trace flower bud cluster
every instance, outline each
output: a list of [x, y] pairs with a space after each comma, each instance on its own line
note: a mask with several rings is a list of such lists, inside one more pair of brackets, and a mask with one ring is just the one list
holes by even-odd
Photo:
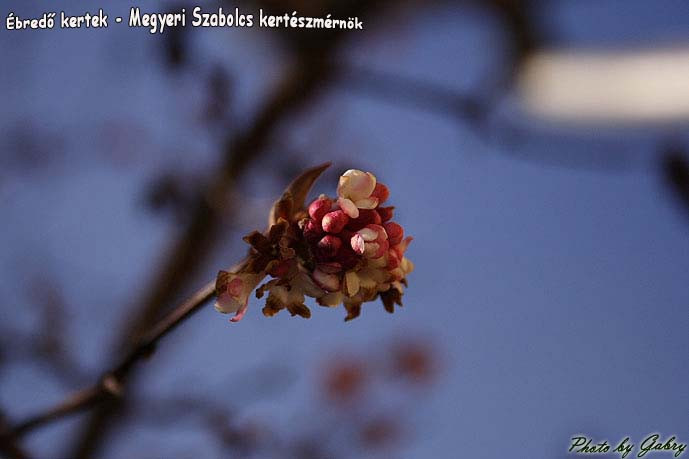
[[258, 298], [269, 292], [263, 312], [269, 317], [285, 308], [293, 315], [310, 317], [310, 311], [304, 304], [304, 296], [314, 297], [320, 305], [334, 307], [342, 303], [348, 312], [345, 320], [351, 320], [359, 315], [362, 304], [380, 297], [387, 311], [393, 312], [395, 303], [400, 305], [407, 275], [413, 270], [413, 264], [404, 256], [412, 237], [405, 237], [403, 226], [393, 221], [394, 207], [384, 205], [390, 194], [387, 186], [378, 182], [372, 173], [349, 169], [339, 179], [336, 199], [321, 195], [304, 208], [294, 210], [291, 202], [283, 202], [289, 195], [275, 205], [280, 208], [293, 210], [277, 220], [266, 235], [255, 232], [245, 238], [252, 246], [249, 263], [245, 268], [235, 274], [225, 273], [221, 284], [219, 276], [217, 308], [224, 312], [236, 312], [235, 320], [239, 320], [246, 309], [248, 294], [267, 273], [272, 279], [257, 289]]

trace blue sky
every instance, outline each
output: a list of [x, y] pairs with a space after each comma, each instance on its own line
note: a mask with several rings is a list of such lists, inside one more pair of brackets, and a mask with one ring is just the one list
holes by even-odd
[[[159, 354], [143, 367], [138, 392], [152, 396], [193, 390], [238, 407], [243, 418], [269, 419], [278, 426], [288, 426], [314, 407], [310, 388], [326, 352], [336, 359], [342, 349], [364, 352], [400, 335], [429, 336], [441, 351], [444, 371], [434, 388], [407, 409], [415, 440], [403, 447], [403, 458], [450, 457], [565, 457], [570, 437], [580, 433], [614, 442], [628, 435], [638, 442], [654, 431], [689, 441], [689, 368], [685, 362], [689, 347], [689, 222], [669, 196], [657, 172], [654, 135], [622, 128], [612, 133], [591, 133], [577, 146], [592, 155], [622, 154], [628, 167], [609, 171], [553, 165], [546, 159], [571, 145], [545, 142], [526, 147], [502, 145], [445, 116], [395, 105], [341, 89], [325, 95], [310, 109], [287, 124], [273, 144], [270, 161], [287, 162], [293, 152], [312, 163], [330, 160], [372, 171], [390, 187], [398, 219], [415, 239], [408, 254], [416, 265], [402, 309], [392, 316], [371, 304], [355, 322], [343, 324], [344, 311], [316, 309], [309, 321], [282, 315], [264, 319], [255, 300], [242, 324], [231, 325], [209, 307], [162, 343]], [[193, 32], [193, 70], [181, 75], [166, 72], [159, 60], [161, 37], [113, 27], [107, 31], [11, 33], [1, 30], [0, 53], [9, 65], [0, 72], [0, 130], [6, 138], [19, 131], [49, 143], [36, 154], [43, 166], [10, 167], [14, 145], [4, 140], [0, 192], [1, 229], [0, 282], [2, 321], [26, 330], [34, 329], [38, 319], [25, 285], [44, 270], [60, 283], [68, 306], [69, 346], [94, 376], [134, 302], [178, 227], [171, 221], [149, 215], [141, 201], [147, 185], [159, 172], [182, 167], [189, 175], [205, 174], [217, 159], [217, 140], [199, 123], [203, 86], [196, 77], [218, 59], [236, 76], [233, 128], [241, 129], [281, 74], [284, 58], [278, 45], [259, 30]], [[499, 31], [493, 19], [475, 10], [449, 8], [397, 14], [382, 27], [363, 32], [339, 58], [466, 92], [492, 77], [501, 63]], [[561, 1], [547, 5], [540, 21], [554, 44], [561, 47], [640, 46], [689, 41], [689, 9], [684, 1]], [[245, 249], [238, 236], [263, 224], [263, 214], [282, 185], [264, 162], [243, 185], [245, 209], [198, 284], [232, 262]], [[28, 362], [0, 374], [0, 404], [17, 418], [60, 399], [66, 390]], [[104, 457], [122, 457], [139, 451], [217, 453], [199, 430], [183, 423], [162, 428], [135, 425], [117, 433], [127, 440]], [[231, 379], [264, 363], [288, 367], [296, 379], [288, 389], [259, 400], [241, 400]], [[70, 421], [34, 434], [27, 443], [38, 451], [48, 451], [77, 427]], [[35, 1], [14, 4], [16, 12], [35, 13], [45, 6]], [[80, 9], [84, 2], [66, 2], [64, 8]], [[321, 183], [321, 190], [334, 189], [334, 183]], [[106, 141], [120, 135], [120, 147]]]

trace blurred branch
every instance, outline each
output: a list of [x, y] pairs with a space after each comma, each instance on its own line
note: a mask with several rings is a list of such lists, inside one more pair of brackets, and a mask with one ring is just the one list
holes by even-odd
[[47, 276], [45, 269], [39, 278], [33, 279], [27, 287], [27, 292], [29, 296], [40, 310], [38, 314], [39, 321], [38, 330], [22, 331], [2, 328], [0, 335], [0, 347], [5, 351], [0, 358], [4, 363], [13, 363], [38, 362], [44, 364], [46, 368], [62, 385], [72, 388], [83, 384], [87, 377], [86, 373], [78, 361], [69, 351], [66, 340], [69, 335], [68, 327], [65, 319], [67, 315], [67, 307], [57, 282], [52, 276]]
[[27, 459], [30, 457], [26, 452], [22, 450], [18, 444], [16, 436], [8, 424], [8, 423], [2, 410], [0, 410], [0, 453], [10, 459]]
[[504, 24], [508, 35], [508, 42], [512, 49], [512, 55], [509, 61], [508, 71], [503, 83], [508, 86], [513, 82], [514, 78], [525, 58], [543, 44], [544, 40], [536, 24], [531, 17], [537, 6], [544, 2], [540, 0], [483, 0], [478, 3], [487, 6], [497, 12]]
[[670, 190], [674, 195], [689, 217], [689, 162], [683, 154], [682, 150], [678, 148], [672, 148], [667, 150], [663, 158], [662, 163], [663, 174], [666, 182]]
[[12, 330], [2, 330], [0, 340], [0, 346], [4, 351], [0, 358], [3, 364], [34, 362], [41, 362], [57, 381], [65, 387], [76, 386], [84, 382], [86, 375], [85, 371], [66, 349], [61, 340], [56, 338], [64, 335], [49, 333], [42, 327], [41, 332], [28, 334]]
[[259, 433], [266, 435], [266, 430], [259, 432], [247, 426], [242, 426], [232, 423], [233, 411], [221, 404], [216, 400], [200, 398], [188, 398], [164, 398], [156, 400], [141, 400], [137, 412], [134, 416], [137, 423], [151, 423], [159, 427], [167, 422], [178, 426], [181, 417], [187, 418], [191, 415], [195, 416], [201, 423], [205, 431], [215, 438], [219, 446], [230, 451], [239, 451], [243, 457], [250, 453], [257, 445]]
[[337, 82], [343, 87], [367, 97], [379, 99], [395, 104], [428, 111], [466, 124], [481, 139], [494, 144], [497, 153], [518, 159], [563, 167], [610, 172], [624, 170], [630, 160], [622, 154], [612, 154], [611, 148], [604, 148], [609, 154], [602, 156], [589, 154], [580, 150], [576, 156], [567, 155], [552, 148], [546, 153], [521, 151], [517, 148], [528, 141], [539, 141], [546, 142], [551, 146], [555, 143], [573, 142], [572, 136], [567, 137], [561, 132], [532, 132], [526, 127], [504, 123], [489, 119], [497, 98], [485, 99], [468, 95], [436, 83], [402, 75], [372, 70], [360, 67], [341, 66], [335, 71], [341, 75]]
[[[296, 61], [274, 93], [258, 113], [253, 123], [244, 133], [228, 138], [223, 149], [223, 162], [196, 201], [190, 221], [174, 245], [167, 251], [168, 255], [158, 275], [148, 282], [149, 290], [134, 313], [134, 318], [123, 334], [122, 345], [127, 346], [153, 322], [185, 287], [192, 273], [196, 272], [207, 258], [217, 238], [221, 236], [221, 210], [225, 205], [225, 197], [233, 190], [238, 179], [248, 166], [262, 154], [276, 129], [286, 118], [305, 106], [331, 78], [331, 72], [324, 62], [346, 34], [338, 29], [326, 34], [319, 40], [312, 40], [302, 49], [296, 52]], [[109, 428], [111, 419], [121, 406], [121, 398], [110, 398], [104, 403], [87, 419], [83, 431], [79, 434], [70, 457], [77, 459], [92, 457], [100, 447]], [[358, 14], [368, 13], [382, 2], [357, 0], [338, 5], [338, 9], [333, 14], [345, 17]], [[129, 375], [128, 384], [133, 378]]]
[[130, 352], [123, 358], [119, 364], [109, 371], [94, 385], [76, 392], [61, 403], [45, 412], [32, 417], [18, 424], [12, 431], [14, 435], [21, 436], [34, 429], [53, 421], [83, 410], [108, 400], [117, 399], [122, 395], [123, 387], [134, 365], [142, 359], [151, 355], [160, 340], [202, 307], [212, 296], [215, 290], [215, 282], [213, 281], [204, 286], [152, 327], [150, 331], [142, 336]]
[[463, 95], [452, 89], [426, 81], [390, 73], [376, 71], [359, 67], [348, 66], [338, 68], [339, 77], [338, 84], [350, 88], [369, 96], [383, 99], [393, 103], [410, 106], [411, 108], [428, 110], [433, 112], [447, 115], [467, 122], [475, 127], [483, 123], [490, 108], [488, 101], [481, 101], [468, 95]]
[[[123, 334], [122, 343], [124, 347], [149, 327], [154, 320], [186, 285], [191, 274], [199, 269], [210, 253], [215, 241], [221, 234], [221, 217], [227, 196], [234, 187], [239, 176], [246, 170], [250, 163], [258, 158], [273, 131], [281, 120], [294, 110], [301, 108], [326, 76], [323, 67], [307, 62], [299, 65], [285, 80], [275, 95], [266, 105], [252, 127], [233, 141], [228, 141], [225, 151], [225, 162], [219, 169], [202, 195], [197, 197], [190, 221], [173, 247], [169, 249], [167, 259], [163, 262], [161, 272], [150, 282], [141, 306], [134, 313], [134, 318]], [[97, 409], [86, 423], [71, 457], [80, 458], [91, 457], [99, 447], [108, 428], [109, 421], [118, 409], [121, 402], [119, 398], [110, 398]]]

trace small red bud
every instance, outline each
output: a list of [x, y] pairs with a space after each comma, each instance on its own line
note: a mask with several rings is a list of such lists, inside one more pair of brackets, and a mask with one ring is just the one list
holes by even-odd
[[326, 232], [331, 233], [338, 233], [342, 231], [349, 220], [349, 218], [345, 212], [341, 210], [330, 212], [325, 215], [322, 220], [322, 227]]
[[342, 242], [340, 238], [336, 236], [328, 234], [321, 239], [318, 243], [318, 247], [322, 254], [327, 257], [331, 257], [335, 256], [342, 245]]
[[386, 185], [381, 183], [377, 183], [371, 195], [371, 196], [378, 198], [378, 204], [382, 204], [384, 202], [388, 199], [390, 194], [389, 190]]
[[309, 205], [308, 212], [311, 218], [315, 220], [320, 221], [330, 210], [332, 206], [332, 202], [328, 198], [320, 197], [315, 200]]
[[382, 221], [382, 222], [386, 222], [392, 219], [394, 215], [394, 208], [395, 207], [392, 206], [388, 207], [381, 207], [377, 208], [377, 211]]
[[404, 232], [402, 227], [398, 224], [394, 222], [388, 222], [383, 225], [388, 237], [389, 243], [393, 246], [399, 244], [403, 240], [404, 236]]

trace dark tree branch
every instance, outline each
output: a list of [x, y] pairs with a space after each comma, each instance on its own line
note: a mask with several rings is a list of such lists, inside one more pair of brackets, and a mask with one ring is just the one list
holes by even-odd
[[338, 82], [342, 87], [350, 89], [367, 96], [378, 98], [396, 104], [429, 111], [464, 121], [475, 127], [479, 127], [484, 123], [485, 119], [491, 108], [490, 103], [471, 96], [462, 94], [453, 89], [425, 81], [401, 75], [371, 70], [361, 67], [338, 67]]
[[30, 456], [18, 445], [17, 437], [9, 425], [9, 424], [5, 417], [4, 413], [0, 409], [0, 452], [5, 458], [5, 456], [9, 459], [28, 459]]
[[[207, 258], [216, 239], [222, 234], [220, 226], [225, 200], [235, 185], [236, 181], [249, 165], [259, 157], [277, 124], [293, 111], [301, 108], [326, 76], [324, 70], [303, 62], [290, 74], [274, 97], [266, 106], [250, 130], [227, 144], [224, 165], [211, 180], [206, 192], [199, 196], [192, 212], [192, 218], [175, 245], [169, 251], [170, 255], [164, 262], [159, 275], [149, 283], [151, 287], [143, 301], [141, 307], [125, 333], [121, 345], [126, 348], [128, 343], [142, 335], [165, 308], [186, 285], [192, 273], [196, 272]], [[89, 417], [70, 457], [78, 459], [91, 457], [98, 450], [109, 427], [110, 421], [121, 406], [121, 398], [110, 398]], [[131, 375], [126, 382], [131, 383]]]
[[[2, 328], [0, 335], [0, 347], [4, 352], [0, 358], [5, 363], [17, 363], [34, 362], [42, 364], [54, 377], [60, 383], [66, 387], [73, 388], [81, 385], [88, 380], [86, 373], [78, 361], [69, 351], [66, 340], [68, 333], [68, 327], [65, 319], [67, 309], [65, 301], [56, 281], [43, 273], [40, 277], [36, 278], [27, 289], [29, 295], [40, 309], [38, 329], [24, 331]], [[34, 287], [40, 284], [40, 288]]]
[[689, 162], [686, 158], [681, 149], [677, 148], [671, 148], [666, 151], [662, 161], [662, 170], [665, 181], [669, 189], [688, 216], [689, 216]]
[[15, 436], [21, 436], [32, 430], [59, 419], [84, 410], [105, 401], [118, 399], [122, 394], [122, 388], [135, 364], [147, 356], [151, 355], [159, 341], [197, 311], [213, 296], [215, 289], [215, 280], [204, 286], [152, 327], [150, 331], [141, 337], [136, 346], [123, 358], [119, 364], [104, 374], [97, 383], [90, 387], [78, 391], [59, 404], [43, 413], [34, 416], [18, 424], [12, 431]]
[[[346, 34], [341, 31], [333, 31], [324, 35], [321, 40], [311, 40], [308, 45], [296, 53], [296, 62], [274, 94], [262, 108], [251, 127], [243, 133], [226, 141], [223, 153], [224, 161], [199, 197], [191, 213], [192, 217], [177, 241], [169, 251], [169, 256], [163, 263], [159, 275], [148, 284], [151, 288], [136, 310], [134, 319], [123, 335], [122, 345], [126, 347], [146, 330], [184, 288], [189, 279], [203, 264], [217, 239], [222, 233], [220, 226], [226, 196], [233, 190], [240, 175], [262, 154], [276, 129], [287, 117], [302, 108], [318, 94], [318, 90], [332, 78], [328, 66], [324, 64]], [[121, 408], [121, 398], [110, 398], [93, 412], [85, 422], [84, 429], [78, 436], [70, 456], [76, 459], [84, 459], [93, 456], [101, 446], [115, 415]], [[358, 13], [369, 13], [384, 1], [357, 1], [340, 4], [335, 14], [346, 17]], [[126, 383], [131, 384], [133, 378], [130, 374]]]

